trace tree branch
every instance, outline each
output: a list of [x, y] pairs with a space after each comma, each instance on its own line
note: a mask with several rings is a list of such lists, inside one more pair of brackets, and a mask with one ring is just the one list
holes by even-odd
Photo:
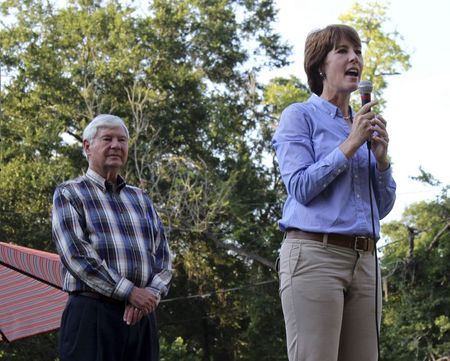
[[448, 222], [436, 235], [432, 241], [427, 249], [427, 253], [430, 253], [433, 248], [437, 246], [438, 243], [440, 238], [445, 232], [450, 230], [450, 222]]
[[227, 244], [222, 242], [213, 234], [209, 232], [205, 231], [203, 233], [208, 239], [214, 241], [218, 247], [227, 249], [236, 253], [244, 257], [249, 258], [266, 266], [272, 269], [272, 270], [276, 270], [275, 263], [259, 255], [254, 253], [238, 247], [232, 244]]
[[70, 131], [65, 132], [70, 135], [80, 142], [82, 143], [83, 142], [82, 137], [81, 137], [78, 135]]

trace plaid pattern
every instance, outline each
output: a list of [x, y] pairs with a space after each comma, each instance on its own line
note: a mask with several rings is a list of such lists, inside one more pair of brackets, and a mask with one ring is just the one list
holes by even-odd
[[125, 184], [124, 180], [119, 176], [117, 190], [113, 191], [104, 179], [89, 168], [86, 175], [63, 183], [54, 192], [52, 228], [54, 241], [63, 264], [63, 290], [68, 292], [92, 290], [119, 300], [126, 300], [133, 286], [147, 288], [158, 296], [167, 294], [169, 284], [172, 274], [171, 257], [163, 226], [148, 195], [140, 189]]

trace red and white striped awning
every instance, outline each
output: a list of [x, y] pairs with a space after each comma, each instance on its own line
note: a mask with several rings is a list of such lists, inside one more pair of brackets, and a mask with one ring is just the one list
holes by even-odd
[[60, 260], [57, 254], [42, 251], [6, 243], [0, 242], [0, 341], [11, 341], [59, 329], [61, 316], [67, 299], [67, 294], [61, 290], [62, 282], [60, 267]]

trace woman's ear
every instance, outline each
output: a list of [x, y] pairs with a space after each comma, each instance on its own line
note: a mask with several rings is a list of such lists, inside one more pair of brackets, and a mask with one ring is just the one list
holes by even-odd
[[319, 74], [322, 79], [322, 80], [326, 79], [326, 75], [324, 71], [321, 69], [319, 69]]

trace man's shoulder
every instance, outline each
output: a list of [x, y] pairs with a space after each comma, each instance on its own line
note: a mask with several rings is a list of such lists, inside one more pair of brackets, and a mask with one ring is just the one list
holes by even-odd
[[146, 190], [136, 186], [128, 185], [128, 183], [121, 192], [125, 191], [125, 192], [133, 198], [138, 199], [139, 199], [139, 202], [142, 202], [148, 206], [153, 209], [154, 207], [153, 201], [151, 197], [147, 191]]
[[70, 189], [77, 188], [90, 182], [89, 181], [88, 178], [84, 175], [71, 179], [67, 180], [61, 183], [57, 186], [57, 189]]
[[125, 191], [128, 192], [133, 193], [137, 195], [141, 195], [145, 197], [149, 197], [148, 192], [143, 189], [139, 187], [127, 184], [124, 188]]

